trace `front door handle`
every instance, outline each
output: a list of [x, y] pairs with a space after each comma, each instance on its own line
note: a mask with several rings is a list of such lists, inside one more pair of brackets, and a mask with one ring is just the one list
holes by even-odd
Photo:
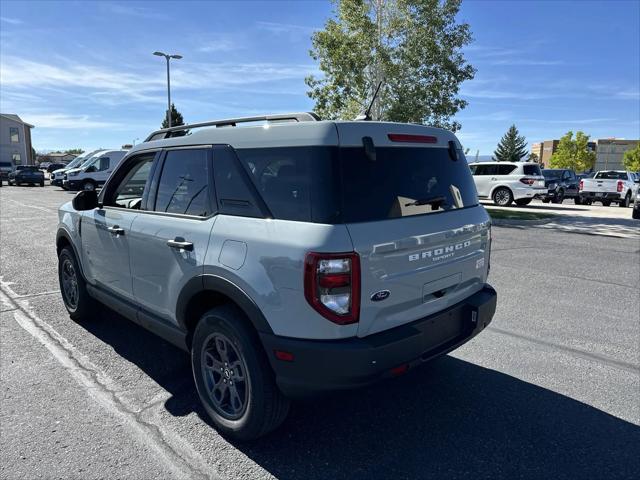
[[124, 235], [125, 233], [124, 229], [118, 226], [119, 225], [113, 225], [115, 226], [108, 227], [107, 230], [114, 235], [118, 236], [120, 235]]
[[167, 241], [167, 245], [171, 248], [174, 248], [180, 250], [192, 251], [193, 249], [193, 243], [191, 242], [186, 241], [182, 238], [180, 237], [176, 237], [175, 239]]

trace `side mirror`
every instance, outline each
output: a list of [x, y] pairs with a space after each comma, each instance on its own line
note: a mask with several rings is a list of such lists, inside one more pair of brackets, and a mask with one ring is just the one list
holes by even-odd
[[72, 205], [75, 210], [80, 211], [85, 211], [94, 209], [99, 206], [98, 200], [98, 196], [95, 190], [92, 191], [84, 190], [79, 192], [78, 192], [72, 201]]

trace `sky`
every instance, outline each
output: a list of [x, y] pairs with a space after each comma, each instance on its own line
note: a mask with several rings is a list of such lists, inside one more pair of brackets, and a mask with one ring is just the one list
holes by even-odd
[[[171, 97], [187, 123], [245, 115], [313, 110], [313, 103], [306, 95], [305, 75], [320, 73], [309, 53], [312, 32], [321, 28], [332, 13], [332, 4], [326, 1], [144, 2], [46, 2], [0, 0], [0, 111], [15, 114], [36, 127], [32, 133], [35, 150], [112, 148], [142, 140], [161, 124], [166, 108], [166, 68], [164, 59], [151, 55], [157, 50], [184, 56], [171, 64]], [[581, 130], [595, 138], [640, 138], [640, 1], [509, 1], [465, 0], [457, 20], [469, 23], [475, 40], [464, 49], [467, 60], [478, 70], [474, 79], [463, 83], [460, 93], [470, 104], [455, 117], [463, 126], [457, 134], [470, 155], [490, 155], [509, 126], [514, 123], [530, 143], [559, 137], [570, 130]]]

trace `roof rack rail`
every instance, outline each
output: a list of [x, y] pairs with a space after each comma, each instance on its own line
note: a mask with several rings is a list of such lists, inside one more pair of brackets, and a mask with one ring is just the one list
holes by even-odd
[[192, 124], [183, 125], [154, 131], [143, 142], [174, 137], [174, 133], [199, 128], [215, 126], [217, 128], [235, 126], [239, 123], [260, 122], [258, 121], [275, 122], [294, 121], [298, 122], [319, 121], [320, 117], [315, 112], [301, 112], [297, 113], [275, 114], [249, 117], [245, 117], [217, 120]]

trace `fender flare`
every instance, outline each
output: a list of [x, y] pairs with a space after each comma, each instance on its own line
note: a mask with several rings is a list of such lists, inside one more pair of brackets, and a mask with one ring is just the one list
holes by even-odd
[[189, 280], [182, 289], [179, 295], [176, 307], [176, 319], [180, 328], [187, 332], [187, 322], [186, 313], [187, 307], [191, 299], [196, 295], [206, 291], [222, 294], [234, 301], [245, 314], [256, 330], [261, 333], [265, 333], [274, 334], [266, 319], [259, 308], [250, 296], [236, 284], [229, 280], [221, 276], [213, 274], [203, 274]]
[[76, 246], [73, 240], [71, 235], [65, 228], [59, 227], [56, 234], [56, 250], [58, 257], [60, 252], [59, 251], [58, 246], [62, 237], [66, 240], [71, 247], [75, 256], [77, 262], [80, 267], [80, 272], [85, 282], [89, 283], [84, 273], [83, 268], [82, 258], [78, 251]]

